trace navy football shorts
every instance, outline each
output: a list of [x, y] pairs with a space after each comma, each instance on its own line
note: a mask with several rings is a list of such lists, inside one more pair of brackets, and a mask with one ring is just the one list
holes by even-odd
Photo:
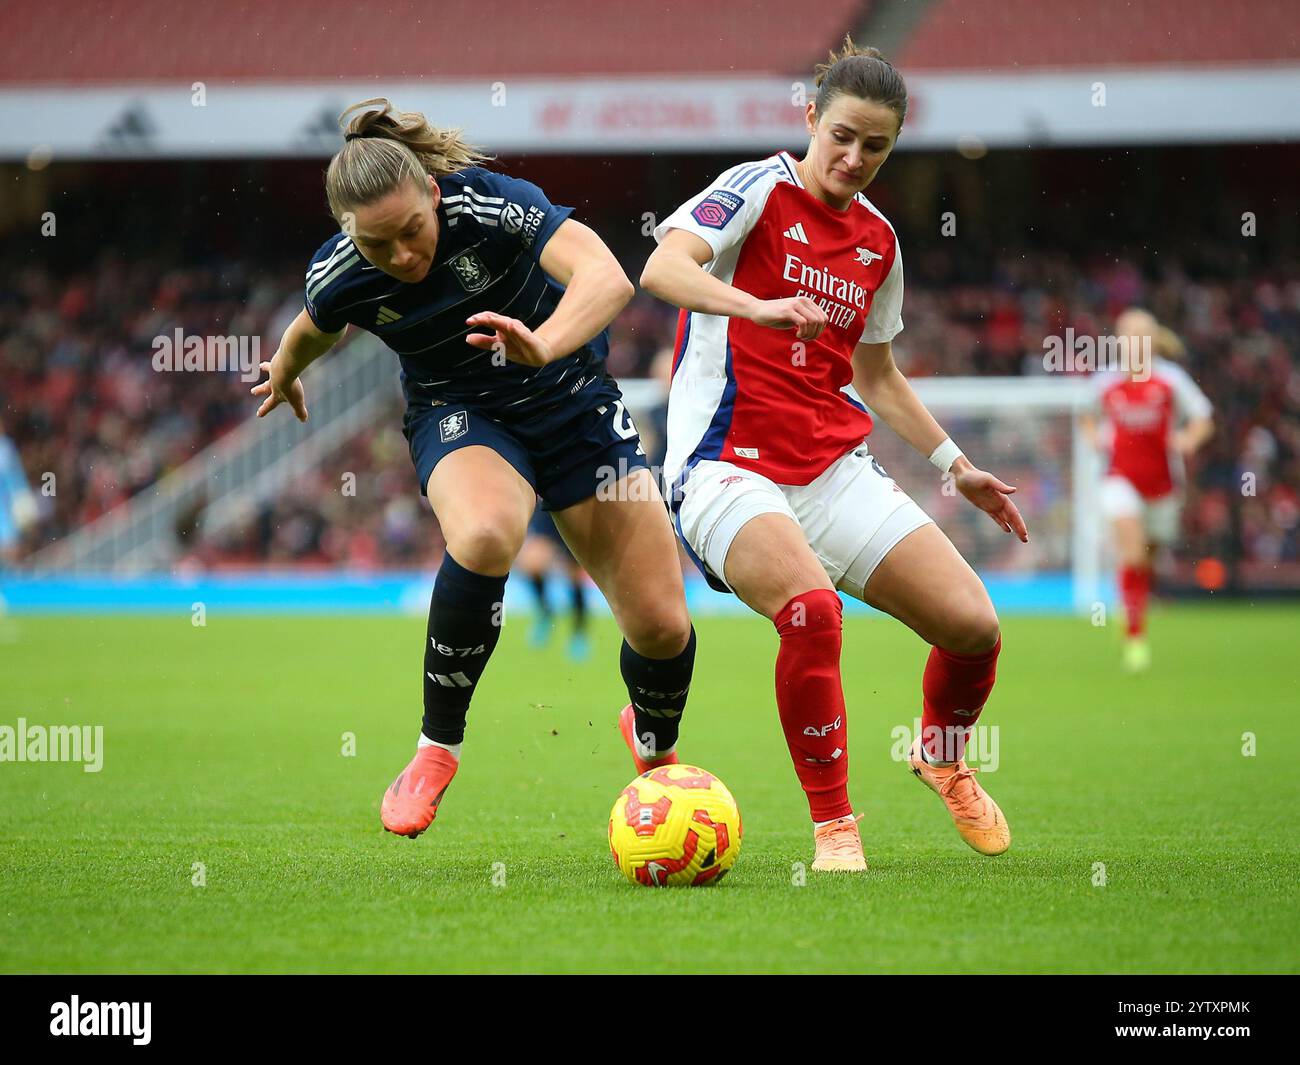
[[527, 534], [531, 537], [537, 537], [548, 540], [560, 554], [563, 559], [573, 561], [574, 557], [571, 551], [555, 523], [551, 513], [538, 506], [529, 522]]
[[551, 541], [561, 548], [567, 551], [567, 546], [550, 513], [539, 506], [535, 511], [529, 523], [528, 530], [529, 535], [542, 537]]
[[538, 492], [545, 510], [561, 510], [585, 500], [634, 469], [648, 466], [638, 433], [614, 380], [607, 376], [598, 379], [571, 400], [537, 418], [505, 424], [472, 405], [452, 403], [434, 405], [416, 399], [408, 402], [402, 428], [418, 475], [421, 494], [427, 494], [428, 478], [439, 461], [446, 455], [465, 446], [486, 446], [504, 458]]

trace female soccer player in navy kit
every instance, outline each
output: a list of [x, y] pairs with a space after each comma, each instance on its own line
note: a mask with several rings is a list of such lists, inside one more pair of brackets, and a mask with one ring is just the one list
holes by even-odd
[[734, 167], [659, 225], [641, 285], [682, 309], [670, 397], [665, 477], [678, 530], [705, 574], [774, 622], [780, 636], [775, 690], [783, 730], [814, 820], [815, 869], [859, 871], [867, 868], [847, 789], [847, 748], [841, 674], [841, 590], [899, 618], [933, 646], [922, 680], [923, 727], [909, 754], [912, 771], [943, 798], [964, 840], [983, 854], [1001, 854], [1011, 843], [1006, 821], [962, 757], [966, 739], [992, 688], [1000, 645], [999, 623], [983, 584], [940, 530], [879, 466], [865, 448], [872, 417], [843, 389], [850, 384], [878, 417], [954, 479], [955, 487], [1006, 531], [1027, 540], [1025, 525], [1009, 496], [1016, 490], [972, 465], [940, 428], [895, 365], [890, 342], [901, 328], [902, 270], [895, 231], [862, 194], [891, 152], [906, 114], [907, 92], [900, 74], [874, 49], [860, 50], [846, 37], [844, 49], [818, 68], [816, 99], [807, 106], [808, 149], [802, 161], [784, 153]]
[[328, 165], [325, 183], [330, 210], [343, 229], [317, 251], [306, 274], [306, 308], [290, 325], [253, 394], [264, 397], [258, 416], [286, 403], [303, 422], [308, 417], [300, 374], [336, 342], [350, 323], [373, 333], [400, 356], [406, 408], [403, 427], [422, 488], [439, 520], [448, 547], [431, 598], [424, 656], [424, 718], [416, 754], [384, 795], [380, 816], [386, 830], [414, 838], [428, 827], [459, 765], [469, 703], [499, 636], [505, 582], [540, 494], [576, 557], [605, 595], [624, 636], [620, 666], [630, 699], [619, 720], [638, 770], [674, 761], [679, 718], [686, 702], [695, 651], [671, 525], [617, 386], [604, 370], [608, 325], [632, 296], [632, 285], [603, 241], [532, 184], [483, 169], [481, 156], [454, 131], [432, 127], [420, 113], [396, 112], [385, 99], [351, 106], [344, 144]]

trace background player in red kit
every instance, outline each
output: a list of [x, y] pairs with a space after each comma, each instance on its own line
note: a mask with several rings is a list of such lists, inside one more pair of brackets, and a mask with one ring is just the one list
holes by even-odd
[[1016, 490], [971, 464], [929, 414], [894, 363], [890, 340], [901, 330], [902, 268], [895, 231], [862, 194], [891, 152], [907, 111], [907, 91], [901, 75], [874, 49], [859, 49], [846, 37], [843, 49], [817, 68], [817, 94], [806, 113], [810, 142], [803, 161], [784, 153], [734, 167], [663, 222], [641, 280], [643, 287], [682, 309], [669, 405], [666, 475], [677, 530], [706, 576], [773, 621], [780, 636], [775, 690], [783, 729], [814, 820], [815, 870], [861, 870], [867, 868], [847, 789], [847, 742], [840, 672], [841, 607], [836, 588], [896, 616], [933, 646], [922, 680], [923, 729], [909, 753], [912, 771], [943, 798], [964, 840], [983, 854], [999, 854], [1011, 844], [1007, 822], [962, 758], [965, 741], [991, 691], [1000, 644], [999, 620], [980, 580], [930, 518], [886, 475], [864, 446], [873, 421], [846, 385], [895, 431], [953, 479], [958, 490], [1008, 532], [1027, 540], [1025, 525], [1009, 496]]
[[1101, 494], [1102, 511], [1109, 525], [1118, 565], [1118, 583], [1126, 617], [1124, 665], [1131, 673], [1149, 668], [1151, 656], [1145, 633], [1147, 601], [1151, 590], [1154, 558], [1161, 547], [1177, 541], [1181, 523], [1183, 465], [1213, 434], [1210, 402], [1187, 373], [1170, 359], [1182, 356], [1182, 346], [1176, 335], [1144, 310], [1133, 308], [1118, 316], [1115, 335], [1126, 339], [1122, 349], [1130, 354], [1129, 372], [1105, 374], [1098, 378], [1099, 407], [1104, 426], [1099, 441], [1110, 456]]

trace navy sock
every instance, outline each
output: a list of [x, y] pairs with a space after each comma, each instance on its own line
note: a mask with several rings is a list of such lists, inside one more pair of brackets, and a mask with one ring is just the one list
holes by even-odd
[[578, 578], [571, 581], [571, 601], [574, 631], [579, 632], [584, 631], [587, 617], [585, 591], [582, 581]]
[[465, 569], [447, 553], [438, 571], [431, 599], [424, 660], [425, 664], [423, 735], [437, 743], [456, 744], [463, 741], [467, 712], [477, 684], [496, 645], [504, 618], [503, 602], [506, 577], [483, 576]]
[[634, 711], [636, 733], [644, 745], [651, 746], [647, 736], [653, 737], [653, 751], [667, 751], [677, 743], [681, 715], [685, 707], [692, 675], [696, 644], [696, 636], [693, 626], [686, 647], [671, 659], [653, 659], [640, 655], [624, 640], [621, 650], [621, 670]]
[[546, 589], [546, 574], [538, 574], [531, 577], [531, 583], [540, 617], [548, 620], [551, 616], [551, 610]]

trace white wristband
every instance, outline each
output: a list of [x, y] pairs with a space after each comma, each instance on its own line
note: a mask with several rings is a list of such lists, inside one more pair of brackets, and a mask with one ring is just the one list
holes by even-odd
[[950, 438], [946, 438], [929, 456], [929, 461], [943, 473], [948, 473], [957, 458], [963, 454], [960, 449]]

